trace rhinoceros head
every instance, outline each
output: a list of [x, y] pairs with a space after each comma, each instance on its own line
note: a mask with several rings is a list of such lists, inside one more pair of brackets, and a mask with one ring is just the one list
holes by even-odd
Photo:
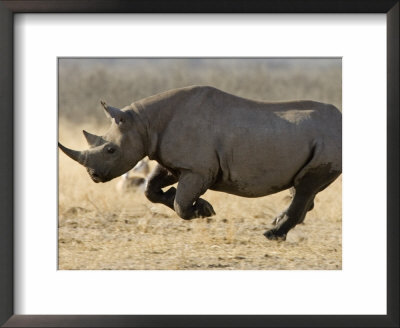
[[59, 148], [69, 157], [86, 167], [89, 174], [94, 182], [106, 182], [125, 173], [134, 167], [145, 155], [145, 153], [142, 139], [136, 127], [137, 123], [135, 119], [135, 115], [130, 111], [125, 111], [109, 106], [103, 100], [102, 103], [107, 116], [111, 118], [112, 122], [111, 126], [106, 134], [102, 136], [95, 135], [83, 130], [83, 133], [90, 147], [88, 150], [80, 151], [73, 150], [66, 147], [59, 143]]

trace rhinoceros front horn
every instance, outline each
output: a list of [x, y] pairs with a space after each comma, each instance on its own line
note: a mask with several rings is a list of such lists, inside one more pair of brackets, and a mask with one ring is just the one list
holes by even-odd
[[58, 143], [59, 148], [68, 156], [72, 159], [83, 165], [85, 165], [86, 160], [86, 152], [72, 150], [64, 146], [60, 143]]

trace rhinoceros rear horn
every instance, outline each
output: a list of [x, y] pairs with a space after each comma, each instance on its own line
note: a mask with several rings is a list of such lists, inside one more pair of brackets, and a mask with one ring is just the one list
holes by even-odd
[[84, 152], [72, 150], [64, 146], [60, 143], [58, 143], [59, 148], [68, 156], [72, 159], [83, 165], [85, 165], [85, 163], [86, 153]]
[[119, 109], [108, 105], [103, 101], [101, 101], [101, 103], [105, 111], [107, 116], [115, 120], [116, 124], [118, 124], [124, 121], [126, 117], [126, 113], [123, 111]]
[[90, 133], [84, 130], [82, 131], [89, 145], [90, 146], [95, 147], [93, 146], [97, 146], [103, 143], [104, 143], [104, 139], [101, 137]]

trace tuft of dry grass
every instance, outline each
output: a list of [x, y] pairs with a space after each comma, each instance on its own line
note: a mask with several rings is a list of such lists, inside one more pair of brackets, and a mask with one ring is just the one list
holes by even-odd
[[[289, 205], [289, 190], [266, 197], [251, 199], [208, 190], [203, 197], [211, 203], [217, 213], [214, 217], [189, 221], [181, 220], [175, 212], [163, 205], [150, 203], [141, 192], [117, 193], [116, 188], [117, 179], [104, 184], [94, 184], [84, 168], [59, 152], [59, 234], [58, 247], [59, 270], [130, 270], [153, 269], [184, 270], [234, 269], [247, 270], [300, 270], [311, 269], [337, 270], [342, 268], [342, 219], [341, 208], [342, 182], [341, 177], [316, 197], [314, 209], [308, 213], [304, 224], [300, 224], [290, 231], [285, 242], [268, 241], [262, 234], [271, 227], [272, 219]], [[290, 64], [284, 61], [214, 60], [192, 61], [188, 60], [152, 61], [123, 61], [65, 60], [59, 62], [59, 141], [73, 149], [83, 149], [87, 147], [81, 132], [82, 128], [98, 135], [105, 131], [108, 123], [97, 102], [101, 97], [116, 106], [123, 106], [143, 97], [171, 88], [193, 84], [207, 84], [244, 97], [267, 100], [309, 99], [333, 103], [341, 109], [341, 73], [340, 62], [324, 63], [291, 60]]]

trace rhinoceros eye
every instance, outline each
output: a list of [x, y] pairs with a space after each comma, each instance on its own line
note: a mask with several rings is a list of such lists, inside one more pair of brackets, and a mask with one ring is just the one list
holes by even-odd
[[111, 154], [115, 152], [115, 148], [109, 147], [108, 146], [107, 151], [110, 155]]

